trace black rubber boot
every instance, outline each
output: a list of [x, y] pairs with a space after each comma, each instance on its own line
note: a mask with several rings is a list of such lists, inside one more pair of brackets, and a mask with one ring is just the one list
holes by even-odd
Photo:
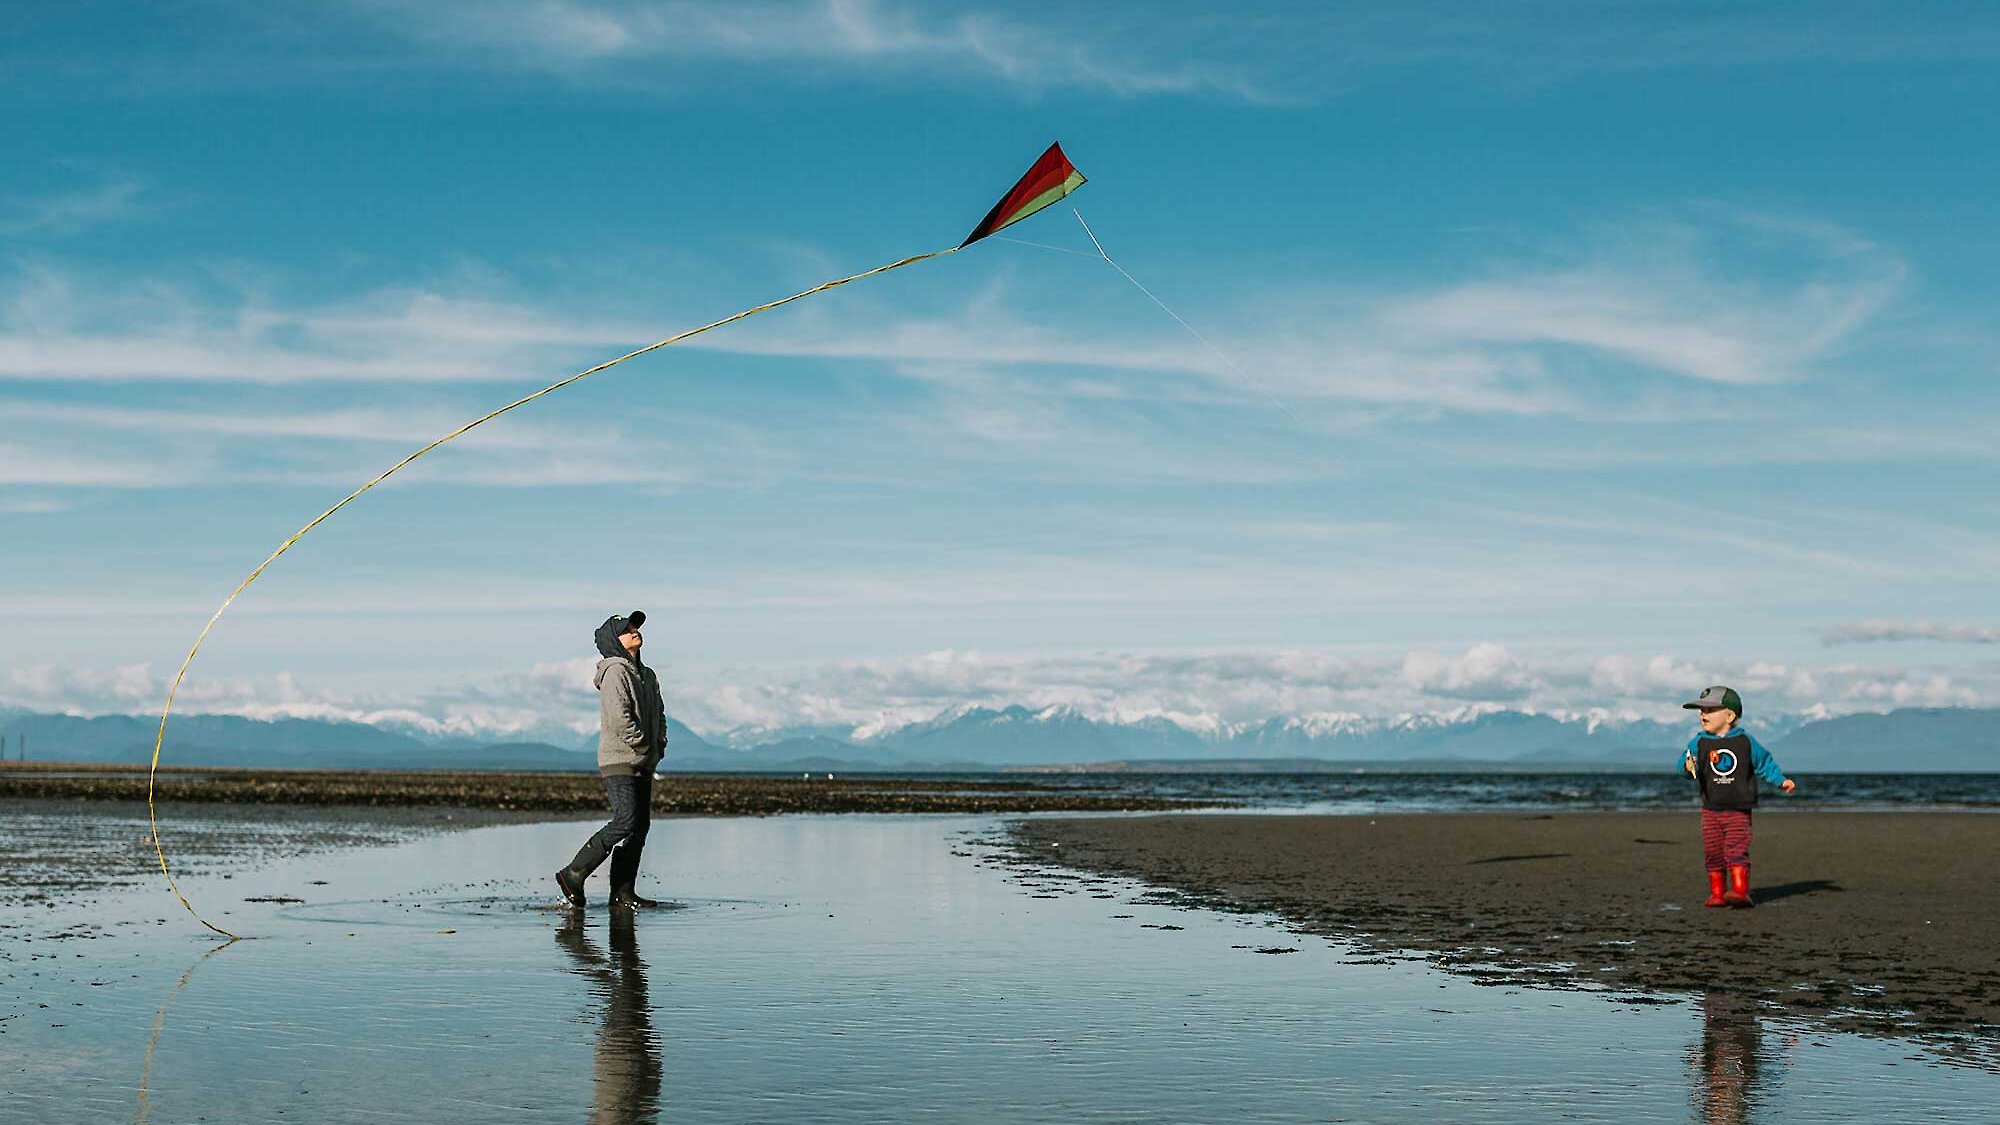
[[567, 867], [557, 871], [555, 877], [562, 894], [570, 908], [580, 910], [585, 907], [586, 901], [583, 888], [584, 881], [587, 876]]
[[640, 896], [631, 884], [614, 887], [611, 893], [610, 905], [615, 909], [629, 910], [638, 909], [655, 909], [661, 905], [660, 901]]

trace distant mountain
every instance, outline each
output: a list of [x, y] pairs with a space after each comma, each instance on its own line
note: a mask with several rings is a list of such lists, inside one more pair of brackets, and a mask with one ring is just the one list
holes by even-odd
[[[191, 715], [175, 718], [169, 728], [170, 760], [183, 764], [290, 766], [331, 755], [344, 765], [391, 766], [427, 747], [413, 738], [361, 723], [292, 719], [265, 722], [232, 716]], [[158, 726], [158, 718], [117, 715], [94, 717], [28, 714], [8, 718], [0, 732], [8, 735], [11, 750], [26, 736], [30, 757], [85, 762], [145, 762], [151, 757]]]
[[[1485, 708], [1384, 718], [1318, 714], [1233, 726], [1212, 722], [1187, 727], [1157, 716], [1124, 723], [1090, 718], [1072, 708], [956, 707], [930, 720], [861, 737], [829, 735], [824, 727], [765, 732], [757, 739], [739, 728], [725, 740], [710, 740], [670, 718], [668, 769], [701, 770], [1018, 769], [1032, 767], [1180, 768], [1203, 761], [1225, 769], [1268, 769], [1278, 759], [1311, 764], [1311, 768], [1406, 763], [1432, 768], [1496, 762], [1515, 769], [1582, 767], [1658, 769], [1686, 743], [1692, 725], [1555, 716]], [[357, 723], [299, 719], [263, 721], [231, 716], [193, 715], [175, 719], [169, 731], [168, 764], [331, 768], [594, 769], [597, 738], [555, 726], [557, 741], [529, 737], [492, 745], [461, 736], [429, 737]], [[2000, 710], [1920, 709], [1805, 722], [1762, 716], [1750, 727], [1790, 771], [2000, 771]], [[146, 716], [77, 717], [0, 711], [0, 731], [11, 759], [26, 735], [30, 756], [42, 760], [143, 763], [150, 757], [157, 720]]]
[[[666, 720], [670, 754], [688, 754], [692, 755], [722, 753], [722, 748], [705, 739], [677, 720], [670, 717]], [[595, 733], [586, 741], [591, 753], [595, 754], [598, 739]]]
[[[304, 719], [265, 721], [234, 716], [192, 715], [175, 718], [170, 725], [162, 765], [350, 769], [586, 769], [594, 767], [594, 739], [591, 757], [540, 742], [499, 744], [428, 744], [411, 736], [360, 723]], [[24, 735], [31, 760], [142, 763], [150, 761], [158, 728], [158, 718], [114, 715], [89, 718], [61, 715], [17, 714], [0, 720], [10, 759], [19, 752]]]
[[1340, 761], [1385, 760], [1446, 761], [1457, 760], [1547, 762], [1643, 761], [1669, 754], [1687, 738], [1682, 726], [1645, 721], [1611, 722], [1508, 711], [1470, 710], [1455, 714], [1405, 716], [1386, 721], [1344, 716], [1330, 722], [1307, 719], [1274, 720], [1236, 733], [1225, 744], [1237, 757], [1300, 756]]
[[1897, 710], [1886, 714], [1856, 714], [1809, 723], [1768, 747], [1788, 772], [1897, 772], [2000, 772], [2000, 710], [1984, 709], [1934, 708]]
[[[539, 771], [544, 770], [562, 771], [591, 770], [595, 768], [594, 747], [592, 756], [586, 757], [576, 752], [542, 742], [492, 744], [473, 748], [471, 752], [454, 754], [447, 759], [440, 757], [436, 765], [407, 765], [401, 768], [441, 768]], [[417, 755], [415, 761], [429, 761], [428, 755]]]
[[886, 750], [903, 759], [974, 761], [999, 766], [1139, 758], [1185, 759], [1215, 756], [1215, 744], [1163, 720], [1123, 725], [1093, 720], [1071, 708], [1059, 707], [1033, 711], [1017, 705], [998, 710], [975, 708], [952, 713], [949, 720], [903, 727], [864, 744], [868, 751]]

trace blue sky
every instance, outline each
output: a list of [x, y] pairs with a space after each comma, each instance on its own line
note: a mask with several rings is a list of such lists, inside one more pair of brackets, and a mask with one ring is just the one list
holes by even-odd
[[2000, 562], [1993, 113], [2000, 100], [2000, 13], [1979, 5], [1541, 3], [1201, 5], [600, 2], [29, 4], [0, 17], [0, 146], [0, 705], [146, 712], [217, 601], [291, 530], [411, 449], [520, 394], [638, 345], [837, 276], [955, 243], [1052, 138], [1092, 180], [1073, 200], [1117, 260], [1217, 345], [1209, 350], [1098, 259], [1068, 209], [1052, 209], [995, 242], [768, 314], [598, 375], [448, 446], [320, 529], [252, 588], [202, 651], [184, 696], [197, 710], [358, 716], [487, 733], [588, 719], [588, 631], [607, 612], [646, 607], [673, 709], [698, 728], [904, 722], [964, 702], [1072, 703], [1094, 714], [1214, 721], [1492, 706], [1664, 716], [1687, 691], [1722, 678], [1774, 711], [2000, 703], [1990, 576]]

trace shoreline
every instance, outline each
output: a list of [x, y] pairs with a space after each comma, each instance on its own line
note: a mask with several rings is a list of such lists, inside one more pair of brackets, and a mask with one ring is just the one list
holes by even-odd
[[1988, 857], [2000, 852], [2000, 819], [1985, 813], [1815, 811], [1758, 817], [1752, 853], [1753, 910], [1707, 909], [1698, 816], [1691, 812], [1416, 813], [1351, 816], [1230, 814], [1026, 820], [1009, 826], [1024, 861], [1134, 879], [1165, 889], [1190, 907], [1272, 914], [1300, 931], [1350, 943], [1367, 956], [1420, 958], [1483, 984], [1605, 988], [1649, 1002], [1717, 989], [1843, 1030], [1943, 1039], [1948, 1054], [1970, 1053], [1982, 1066], [2000, 1065], [2000, 964], [1994, 961], [2000, 909]]
[[[1024, 782], [857, 775], [836, 777], [669, 773], [654, 784], [653, 810], [661, 816], [754, 816], [799, 813], [934, 813], [1001, 814], [1051, 811], [1082, 812], [1160, 811], [1206, 807], [1209, 802], [1116, 793]], [[172, 805], [188, 803], [388, 808], [397, 807], [452, 808], [587, 815], [602, 814], [606, 807], [601, 780], [595, 772], [245, 769], [224, 767], [173, 767], [160, 770], [156, 800]], [[35, 762], [0, 766], [0, 800], [146, 801], [149, 775], [145, 766]]]

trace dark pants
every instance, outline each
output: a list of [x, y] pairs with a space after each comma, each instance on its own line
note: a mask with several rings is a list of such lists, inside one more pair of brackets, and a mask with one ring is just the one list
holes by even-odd
[[602, 778], [611, 810], [611, 819], [585, 843], [570, 864], [571, 869], [586, 877], [602, 864], [608, 854], [611, 858], [610, 882], [614, 888], [634, 884], [650, 825], [652, 778], [649, 771], [637, 776], [607, 776]]

